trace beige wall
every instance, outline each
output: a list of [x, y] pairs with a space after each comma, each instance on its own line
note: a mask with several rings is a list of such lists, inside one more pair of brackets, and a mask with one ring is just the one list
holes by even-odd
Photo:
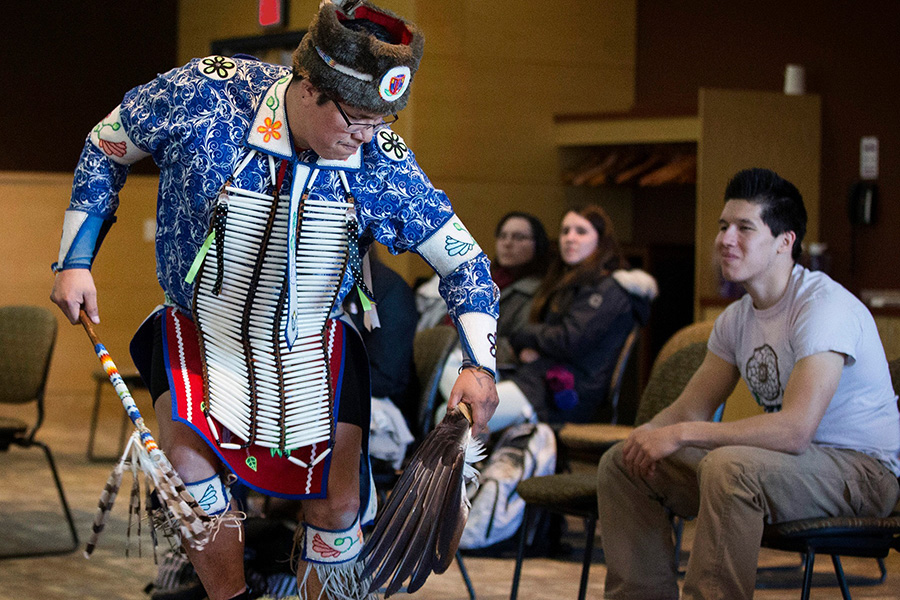
[[[71, 326], [49, 299], [54, 277], [49, 267], [57, 258], [63, 216], [70, 197], [72, 174], [0, 172], [0, 282], [0, 304], [31, 304], [50, 307], [59, 319], [59, 334], [51, 365], [47, 395], [60, 398], [81, 398], [94, 387], [90, 373], [100, 367], [86, 334], [80, 327]], [[118, 218], [99, 254], [93, 272], [98, 289], [101, 323], [96, 330], [122, 372], [133, 368], [128, 351], [130, 337], [143, 318], [162, 300], [162, 294], [156, 281], [153, 243], [144, 240], [144, 222], [148, 219], [155, 224], [156, 177], [133, 175], [122, 193]]]
[[[447, 192], [457, 211], [489, 254], [493, 254], [492, 231], [499, 217], [512, 209], [529, 210], [543, 219], [551, 233], [556, 232], [564, 204], [552, 131], [554, 113], [616, 112], [630, 109], [634, 98], [636, 0], [574, 0], [558, 6], [536, 1], [414, 0], [384, 0], [378, 4], [416, 22], [426, 36], [426, 54], [416, 77], [409, 105], [395, 129], [407, 140], [432, 182]], [[179, 61], [207, 54], [210, 40], [258, 34], [254, 2], [198, 0], [180, 3]], [[318, 0], [294, 1], [289, 5], [289, 30], [305, 29], [318, 4]], [[410, 280], [429, 271], [417, 257], [391, 259], [390, 264]]]

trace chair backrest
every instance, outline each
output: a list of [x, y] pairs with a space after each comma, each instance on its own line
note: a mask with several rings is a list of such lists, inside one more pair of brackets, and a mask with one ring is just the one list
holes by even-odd
[[657, 360], [647, 384], [642, 395], [635, 421], [635, 426], [646, 423], [662, 410], [671, 404], [681, 394], [688, 382], [705, 358], [707, 350], [706, 341], [696, 341], [680, 348], [663, 360]]
[[421, 394], [419, 400], [416, 428], [413, 434], [420, 440], [430, 431], [434, 412], [437, 407], [439, 395], [438, 388], [442, 372], [448, 356], [458, 340], [457, 330], [448, 326], [441, 325], [416, 332], [413, 344], [413, 360], [418, 381], [421, 387]]
[[[649, 380], [642, 396], [635, 422], [635, 426], [645, 423], [675, 400], [685, 388], [686, 384], [705, 358], [707, 347], [705, 337], [703, 341], [695, 341], [682, 346], [681, 341], [676, 341], [677, 349], [663, 356], [669, 341], [664, 347], [655, 363]], [[895, 393], [900, 397], [900, 357], [889, 362], [891, 377]], [[699, 329], [695, 329], [690, 335], [696, 334]], [[673, 341], [678, 333], [672, 337]], [[694, 327], [703, 323], [690, 326]]]
[[636, 325], [627, 336], [618, 356], [616, 363], [612, 372], [609, 389], [607, 396], [606, 403], [611, 409], [611, 418], [610, 423], [615, 424], [618, 422], [618, 407], [620, 394], [624, 377], [624, 373], [636, 343], [640, 329], [640, 325]]
[[707, 342], [713, 328], [714, 320], [707, 320], [698, 322], [685, 326], [674, 333], [666, 342], [660, 350], [655, 360], [653, 370], [658, 365], [662, 363], [679, 349], [696, 342]]
[[35, 306], [0, 306], [0, 403], [18, 404], [42, 400], [57, 330], [57, 321], [54, 315], [49, 309]]

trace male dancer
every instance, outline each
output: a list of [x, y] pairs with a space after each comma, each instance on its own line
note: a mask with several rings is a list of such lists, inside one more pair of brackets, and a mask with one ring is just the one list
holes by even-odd
[[[145, 322], [132, 344], [132, 354], [154, 397], [161, 445], [192, 493], [212, 515], [228, 510], [226, 468], [251, 487], [270, 494], [303, 500], [301, 593], [316, 598], [321, 584], [329, 597], [364, 597], [367, 586], [357, 581], [355, 559], [359, 551], [366, 493], [365, 444], [369, 414], [367, 364], [359, 339], [339, 310], [347, 293], [368, 294], [359, 258], [374, 239], [395, 252], [410, 250], [420, 254], [442, 278], [441, 287], [467, 355], [449, 406], [464, 402], [471, 406], [475, 432], [484, 429], [498, 402], [493, 380], [497, 293], [489, 275], [489, 261], [455, 215], [444, 193], [432, 186], [402, 139], [388, 127], [405, 104], [423, 49], [423, 37], [415, 25], [366, 2], [323, 3], [294, 55], [292, 69], [246, 59], [215, 56], [194, 60], [126, 93], [124, 101], [95, 127], [86, 142], [76, 173], [51, 297], [74, 324], [82, 307], [95, 322], [100, 318], [90, 267], [113, 217], [130, 164], [151, 155], [161, 170], [157, 220], [157, 274], [166, 296], [165, 306]], [[237, 528], [223, 528], [202, 551], [185, 548], [212, 600], [250, 597], [243, 577], [241, 536]]]

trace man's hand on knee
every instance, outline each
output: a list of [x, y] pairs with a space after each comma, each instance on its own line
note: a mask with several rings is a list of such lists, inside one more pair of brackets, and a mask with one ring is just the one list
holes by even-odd
[[623, 460], [627, 470], [632, 477], [651, 478], [655, 472], [655, 467], [657, 462], [677, 451], [681, 446], [677, 424], [663, 427], [656, 427], [650, 424], [646, 424], [634, 430], [623, 445]]

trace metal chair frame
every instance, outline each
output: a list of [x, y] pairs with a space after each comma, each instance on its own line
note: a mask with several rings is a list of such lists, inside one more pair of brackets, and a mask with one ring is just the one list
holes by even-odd
[[[794, 524], [790, 523], [770, 525], [764, 531], [762, 546], [772, 549], [801, 553], [803, 572], [801, 587], [801, 600], [808, 600], [813, 582], [813, 571], [816, 554], [827, 554], [831, 556], [835, 575], [844, 600], [851, 600], [848, 578], [843, 569], [840, 556], [876, 558], [880, 573], [879, 577], [855, 577], [852, 582], [856, 585], [878, 585], [885, 581], [887, 574], [884, 559], [891, 549], [900, 550], [900, 515], [895, 515], [886, 519], [854, 519], [859, 524], [844, 526], [828, 524], [841, 519], [812, 519], [804, 521], [809, 524], [809, 529], [796, 533], [784, 532]], [[882, 522], [877, 525], [868, 525], [867, 522]]]
[[[18, 419], [12, 419], [10, 424], [0, 429], [0, 451], [7, 451], [11, 444], [24, 448], [38, 447], [42, 449], [49, 465], [71, 536], [72, 544], [58, 549], [26, 551], [0, 554], [0, 559], [48, 556], [70, 553], [76, 549], [80, 543], [75, 525], [50, 448], [44, 443], [34, 438], [44, 419], [44, 395], [49, 367], [56, 339], [56, 320], [50, 311], [41, 307], [18, 306], [0, 308], [0, 319], [21, 319], [25, 316], [53, 320], [51, 339], [46, 350], [41, 367], [42, 371], [40, 384], [32, 401], [36, 403], [36, 420], [29, 430], [28, 424]], [[28, 342], [24, 339], [15, 339], [13, 343]]]
[[[801, 586], [801, 600], [808, 600], [813, 581], [813, 569], [816, 553], [831, 555], [835, 573], [844, 600], [851, 600], [848, 579], [844, 572], [840, 556], [876, 558], [881, 576], [877, 578], [854, 577], [854, 585], [876, 585], [884, 582], [886, 575], [884, 559], [892, 549], [900, 551], [900, 502], [891, 515], [885, 518], [841, 517], [831, 518], [827, 517], [767, 525], [764, 530], [761, 546], [773, 549], [801, 553], [803, 557], [803, 576]], [[888, 364], [895, 393], [900, 393], [900, 358], [896, 358]]]
[[[511, 592], [510, 600], [517, 600], [518, 591], [528, 534], [529, 524], [534, 518], [536, 511], [547, 510], [561, 514], [576, 516], [583, 518], [586, 534], [586, 539], [582, 562], [578, 600], [585, 600], [589, 575], [595, 540], [595, 533], [598, 514], [595, 502], [592, 509], [579, 509], [570, 507], [560, 510], [551, 505], [546, 504], [526, 503], [522, 524], [520, 528], [516, 560]], [[566, 478], [590, 486], [594, 483], [595, 476], [591, 474], [568, 474], [549, 475], [545, 477]], [[595, 490], [592, 495], [596, 496]]]
[[[598, 515], [596, 501], [596, 482], [594, 474], [583, 474], [563, 473], [533, 479], [527, 481], [541, 480], [543, 485], [558, 487], [558, 483], [577, 489], [563, 505], [548, 503], [526, 501], [526, 514], [530, 514], [531, 504], [535, 504], [535, 508], [542, 508], [555, 512], [584, 518], [587, 531], [587, 537], [578, 599], [585, 600], [588, 578], [594, 542], [594, 532]], [[690, 363], [694, 370], [699, 366], [705, 351], [705, 343], [695, 342], [682, 347], [658, 364], [671, 360]], [[660, 410], [665, 406], [655, 406], [649, 391], [655, 387], [658, 393], [661, 383], [655, 383], [663, 377], [655, 366], [641, 400], [637, 417], [648, 420], [653, 415], [648, 413]], [[590, 449], [592, 460], [597, 460], [602, 453], [620, 439], [624, 439], [632, 428], [623, 426], [612, 426], [608, 424], [595, 424], [599, 428], [612, 428], [614, 433], [608, 443], [595, 445]], [[519, 550], [516, 561], [510, 600], [516, 600], [526, 539], [526, 523], [523, 523], [519, 541]], [[679, 390], [666, 388], [666, 393], [659, 396], [668, 404], [678, 396], [692, 374], [693, 370], [682, 375]], [[683, 523], [673, 515], [673, 529], [678, 545], [676, 560], [680, 552], [680, 542]], [[560, 435], [560, 445], [564, 444], [565, 435]], [[577, 426], [581, 428], [591, 428], [591, 424]], [[521, 497], [525, 498], [529, 494], [523, 493]], [[581, 449], [582, 455], [585, 449]]]
[[636, 344], [641, 326], [636, 324], [626, 338], [620, 351], [612, 373], [609, 390], [607, 397], [607, 402], [612, 412], [610, 424], [618, 424], [618, 419], [619, 399], [623, 382], [625, 371]]

